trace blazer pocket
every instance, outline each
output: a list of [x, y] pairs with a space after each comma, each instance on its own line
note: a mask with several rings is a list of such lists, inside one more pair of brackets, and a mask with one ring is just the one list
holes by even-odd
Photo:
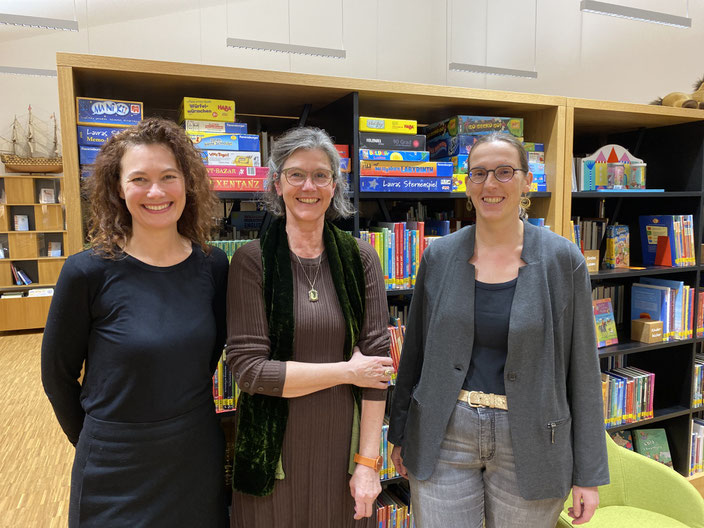
[[563, 445], [566, 440], [570, 438], [571, 424], [571, 416], [557, 420], [549, 421], [546, 426], [549, 436], [549, 440], [551, 444], [558, 444]]

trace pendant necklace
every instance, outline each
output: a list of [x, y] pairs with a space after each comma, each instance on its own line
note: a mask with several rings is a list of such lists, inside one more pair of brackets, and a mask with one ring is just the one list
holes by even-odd
[[319, 298], [317, 290], [314, 287], [315, 282], [317, 279], [318, 273], [320, 269], [322, 256], [322, 252], [321, 252], [315, 274], [312, 281], [308, 277], [307, 273], [298, 255], [296, 257], [303, 271], [304, 275], [310, 286], [310, 289], [308, 293], [308, 297], [310, 302], [316, 302]]

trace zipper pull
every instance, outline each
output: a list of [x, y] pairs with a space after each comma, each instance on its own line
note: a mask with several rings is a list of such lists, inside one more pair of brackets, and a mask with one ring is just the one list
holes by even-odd
[[556, 424], [555, 422], [551, 422], [547, 424], [547, 426], [551, 432], [551, 443], [554, 444], [555, 444], [555, 432]]

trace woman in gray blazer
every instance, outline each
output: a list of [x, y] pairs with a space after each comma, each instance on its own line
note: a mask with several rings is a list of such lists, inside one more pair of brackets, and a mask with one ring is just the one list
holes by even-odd
[[480, 137], [471, 150], [467, 183], [468, 206], [476, 208], [476, 224], [433, 242], [424, 253], [414, 292], [397, 381], [393, 396], [389, 440], [395, 445], [392, 456], [398, 472], [410, 479], [413, 505], [418, 528], [465, 527], [553, 527], [567, 495], [572, 488], [574, 525], [588, 522], [598, 504], [598, 486], [609, 482], [603, 423], [600, 378], [591, 302], [591, 286], [584, 259], [574, 243], [524, 221], [532, 178], [525, 149], [517, 139], [504, 133]]

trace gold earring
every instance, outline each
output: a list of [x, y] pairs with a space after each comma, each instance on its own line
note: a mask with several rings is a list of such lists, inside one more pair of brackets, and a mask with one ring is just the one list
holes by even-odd
[[468, 199], [465, 205], [467, 211], [470, 212], [472, 211], [473, 207], [473, 205], [471, 199], [468, 198]]
[[525, 195], [524, 194], [521, 198], [520, 203], [520, 207], [524, 210], [525, 210], [529, 209], [531, 205], [531, 201], [529, 197]]

